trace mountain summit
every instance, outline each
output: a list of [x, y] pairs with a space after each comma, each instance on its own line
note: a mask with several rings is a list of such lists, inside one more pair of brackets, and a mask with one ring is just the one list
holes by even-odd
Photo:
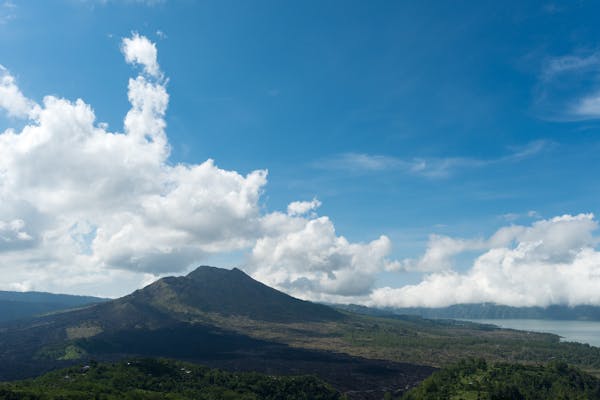
[[267, 343], [247, 336], [239, 325], [260, 328], [273, 325], [286, 326], [290, 323], [319, 323], [345, 320], [346, 315], [327, 306], [297, 299], [260, 283], [238, 269], [231, 270], [202, 266], [185, 276], [163, 278], [122, 298], [87, 307], [17, 322], [0, 327], [0, 360], [5, 361], [0, 367], [0, 380], [31, 376], [79, 358], [85, 354], [100, 357], [107, 354], [118, 355], [126, 354], [199, 358], [215, 353], [229, 354], [242, 348], [254, 351]]
[[276, 322], [295, 322], [333, 320], [344, 318], [341, 313], [329, 307], [297, 299], [261, 283], [255, 280], [237, 268], [230, 270], [206, 266], [200, 266], [186, 276], [178, 277], [166, 277], [119, 300], [137, 302], [154, 305], [157, 309], [177, 314], [214, 313], [226, 316], [240, 316], [255, 320], [260, 320]]

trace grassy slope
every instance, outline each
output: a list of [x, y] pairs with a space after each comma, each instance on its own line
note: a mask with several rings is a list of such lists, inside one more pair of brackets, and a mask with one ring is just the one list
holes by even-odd
[[196, 318], [218, 326], [261, 339], [272, 340], [298, 347], [336, 351], [363, 357], [415, 363], [439, 367], [448, 365], [462, 359], [472, 357], [482, 357], [491, 361], [534, 363], [557, 361], [564, 361], [592, 372], [600, 369], [600, 348], [576, 343], [561, 343], [557, 335], [500, 329], [487, 325], [446, 321], [437, 321], [411, 317], [396, 319], [349, 314], [346, 318], [338, 321], [282, 324], [251, 320], [247, 318], [224, 317], [214, 314], [205, 314]]

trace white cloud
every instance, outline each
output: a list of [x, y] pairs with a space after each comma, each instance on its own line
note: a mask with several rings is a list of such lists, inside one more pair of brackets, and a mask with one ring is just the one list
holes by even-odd
[[457, 239], [446, 236], [432, 234], [429, 238], [427, 248], [423, 256], [417, 260], [413, 259], [406, 259], [401, 263], [396, 265], [396, 270], [419, 271], [424, 272], [441, 271], [453, 268], [453, 258], [457, 255], [466, 251], [470, 251], [482, 249], [486, 246], [483, 241], [479, 239], [474, 239], [470, 240], [464, 239]]
[[309, 212], [309, 211], [313, 211], [320, 207], [322, 203], [315, 198], [311, 201], [295, 201], [289, 204], [287, 208], [288, 215], [295, 216], [300, 216], [305, 214]]
[[143, 74], [129, 80], [128, 97], [131, 107], [124, 119], [123, 132], [109, 131], [107, 125], [97, 121], [92, 107], [80, 99], [74, 101], [47, 95], [40, 106], [26, 99], [8, 73], [5, 86], [21, 100], [10, 102], [10, 110], [31, 119], [21, 130], [9, 129], [0, 135], [0, 287], [111, 295], [123, 294], [163, 274], [182, 272], [196, 265], [209, 255], [234, 251], [250, 251], [248, 270], [266, 282], [312, 298], [328, 292], [337, 295], [369, 293], [377, 272], [384, 268], [391, 244], [385, 236], [368, 243], [352, 243], [335, 233], [333, 223], [326, 217], [317, 217], [315, 210], [322, 204], [317, 200], [292, 202], [285, 212], [264, 212], [261, 198], [267, 179], [267, 170], [257, 170], [244, 174], [220, 168], [212, 160], [190, 165], [169, 163], [170, 146], [166, 132], [165, 116], [169, 100], [167, 82], [159, 68], [155, 45], [142, 35], [135, 34], [123, 40], [122, 50], [127, 62], [143, 65]]
[[124, 38], [122, 44], [122, 51], [125, 57], [126, 62], [143, 66], [145, 72], [150, 75], [156, 78], [160, 77], [160, 68], [157, 59], [157, 50], [155, 44], [151, 42], [148, 38], [141, 36], [137, 33], [134, 33], [131, 38]]
[[587, 55], [567, 55], [548, 59], [543, 66], [542, 77], [547, 80], [565, 73], [586, 71], [587, 70], [596, 70], [600, 64], [600, 52], [594, 52]]
[[25, 97], [19, 89], [14, 78], [4, 66], [0, 65], [0, 108], [5, 110], [9, 116], [21, 118], [33, 117], [36, 110], [35, 103], [31, 100]]
[[333, 224], [327, 217], [308, 218], [300, 218], [279, 214], [266, 217], [265, 225], [272, 229], [265, 229], [265, 236], [258, 240], [252, 251], [248, 267], [254, 277], [269, 285], [277, 287], [302, 298], [319, 299], [330, 299], [334, 296], [355, 296], [366, 295], [371, 291], [377, 273], [386, 269], [387, 257], [391, 249], [391, 242], [385, 235], [368, 243], [351, 243], [345, 238], [336, 234]]
[[[598, 225], [592, 214], [581, 214], [575, 216], [567, 215], [534, 222], [531, 226], [512, 226], [501, 228], [487, 240], [486, 251], [477, 257], [469, 270], [463, 273], [450, 269], [426, 275], [421, 283], [397, 288], [384, 287], [375, 290], [369, 299], [370, 304], [381, 306], [417, 306], [436, 307], [459, 303], [492, 302], [515, 306], [545, 306], [551, 304], [600, 304], [600, 293], [597, 289], [600, 284], [600, 253], [593, 247], [598, 243], [593, 234]], [[456, 249], [456, 254], [465, 247], [459, 242]]]
[[[292, 202], [284, 212], [265, 212], [260, 200], [267, 182], [267, 170], [258, 170], [243, 174], [218, 167], [212, 160], [190, 165], [174, 165], [169, 162], [170, 147], [166, 131], [165, 116], [169, 100], [167, 82], [159, 68], [154, 44], [138, 34], [124, 40], [123, 52], [128, 62], [142, 64], [145, 72], [129, 81], [128, 96], [131, 106], [124, 119], [123, 132], [109, 131], [106, 124], [97, 122], [92, 107], [80, 99], [74, 101], [47, 95], [40, 106], [24, 96], [9, 73], [3, 69], [2, 88], [12, 95], [2, 98], [2, 107], [15, 115], [29, 119], [25, 128], [0, 132], [0, 287], [59, 291], [118, 296], [163, 274], [183, 272], [212, 254], [234, 251], [248, 252], [246, 270], [259, 280], [303, 298], [347, 302], [367, 299], [375, 305], [443, 305], [455, 302], [492, 301], [516, 305], [561, 303], [599, 303], [600, 255], [595, 249], [597, 222], [591, 214], [564, 216], [501, 228], [487, 239], [466, 239], [431, 235], [425, 255], [414, 260], [390, 261], [391, 243], [386, 235], [365, 243], [354, 243], [337, 233], [331, 219], [315, 214], [321, 203], [317, 200]], [[421, 284], [372, 290], [379, 272], [408, 270], [429, 272]], [[358, 157], [357, 167], [373, 170], [392, 167], [431, 171], [430, 162], [412, 161], [405, 165], [394, 159]], [[546, 145], [535, 142], [490, 162], [513, 162], [541, 151]], [[465, 252], [481, 252], [467, 272], [457, 272], [453, 260]]]

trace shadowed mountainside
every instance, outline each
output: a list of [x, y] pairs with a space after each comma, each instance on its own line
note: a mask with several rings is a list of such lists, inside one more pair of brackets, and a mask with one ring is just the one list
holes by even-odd
[[296, 299], [254, 280], [240, 270], [227, 270], [203, 266], [184, 277], [167, 277], [122, 298], [89, 307], [0, 326], [0, 379], [16, 379], [33, 376], [58, 367], [64, 367], [90, 358], [109, 361], [131, 356], [171, 357], [235, 371], [258, 371], [274, 375], [303, 374], [316, 374], [344, 392], [349, 392], [352, 399], [368, 399], [381, 397], [383, 388], [403, 388], [412, 387], [431, 373], [434, 368], [403, 363], [373, 360], [316, 349], [306, 349], [290, 346], [283, 340], [273, 340], [246, 333], [237, 323], [249, 323], [265, 329], [276, 327], [290, 329], [297, 335], [323, 335], [311, 327], [329, 326], [349, 319], [348, 315], [326, 306]]

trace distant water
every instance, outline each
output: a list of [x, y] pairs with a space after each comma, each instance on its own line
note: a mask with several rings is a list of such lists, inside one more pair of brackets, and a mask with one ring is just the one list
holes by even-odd
[[545, 332], [559, 335], [563, 341], [568, 341], [584, 343], [594, 346], [600, 347], [600, 321], [576, 321], [554, 320], [516, 319], [469, 319], [468, 321], [479, 323], [496, 325], [502, 328], [506, 328], [536, 332]]

